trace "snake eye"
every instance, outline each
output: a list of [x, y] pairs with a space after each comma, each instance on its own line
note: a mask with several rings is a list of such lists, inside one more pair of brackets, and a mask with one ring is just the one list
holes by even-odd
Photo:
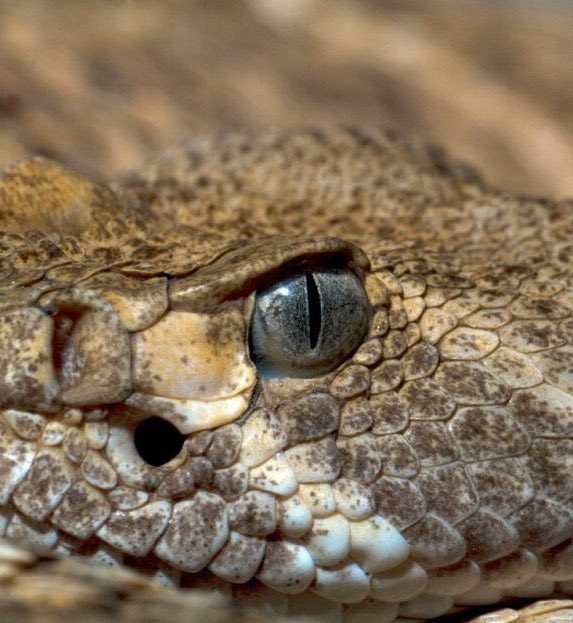
[[288, 277], [257, 293], [249, 335], [251, 355], [260, 372], [266, 376], [313, 377], [331, 371], [358, 347], [367, 331], [371, 314], [369, 302], [361, 282], [352, 271], [342, 268], [303, 271]]

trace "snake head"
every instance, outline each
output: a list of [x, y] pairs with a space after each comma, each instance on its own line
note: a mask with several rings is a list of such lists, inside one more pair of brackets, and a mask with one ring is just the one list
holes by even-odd
[[[275, 613], [331, 607], [348, 617], [370, 616], [427, 618], [465, 607], [571, 591], [573, 397], [571, 331], [570, 246], [558, 236], [566, 211], [532, 202], [505, 204], [471, 176], [432, 164], [432, 157], [382, 135], [369, 141], [355, 132], [328, 139], [302, 132], [262, 139], [254, 153], [236, 136], [176, 155], [114, 189], [95, 185], [46, 161], [23, 162], [0, 180], [0, 197], [4, 197], [0, 297], [0, 529], [11, 540], [110, 565], [129, 565], [168, 586], [214, 588], [244, 601], [259, 596]], [[307, 167], [330, 159], [345, 165], [309, 179]], [[530, 237], [533, 229], [556, 241], [539, 266], [539, 241]], [[415, 183], [394, 174], [396, 153]], [[300, 236], [300, 213], [309, 221], [309, 231]], [[370, 188], [368, 200], [355, 202], [360, 188]], [[259, 174], [261, 161], [275, 174]]]

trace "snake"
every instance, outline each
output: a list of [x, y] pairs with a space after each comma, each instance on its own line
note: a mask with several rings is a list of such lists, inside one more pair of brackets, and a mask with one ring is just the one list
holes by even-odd
[[477, 172], [442, 151], [387, 129], [231, 129], [175, 147], [137, 170], [105, 183], [91, 181], [51, 160], [37, 157], [12, 164], [0, 176], [0, 601], [4, 621], [62, 621], [73, 612], [83, 621], [319, 621], [404, 623], [451, 615], [488, 621], [571, 621], [573, 612], [573, 202], [513, 196], [489, 187]]

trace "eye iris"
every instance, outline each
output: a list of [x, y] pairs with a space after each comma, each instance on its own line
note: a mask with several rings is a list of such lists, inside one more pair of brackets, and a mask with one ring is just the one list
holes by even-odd
[[368, 329], [371, 311], [362, 283], [350, 269], [335, 268], [310, 270], [292, 275], [257, 293], [255, 307], [251, 323], [249, 339], [252, 358], [263, 376], [286, 376], [307, 378], [323, 374], [337, 367], [357, 348]]

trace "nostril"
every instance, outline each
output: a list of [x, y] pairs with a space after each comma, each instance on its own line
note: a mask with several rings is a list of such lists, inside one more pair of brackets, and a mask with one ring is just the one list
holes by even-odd
[[153, 466], [158, 467], [168, 462], [176, 456], [180, 452], [186, 437], [178, 431], [176, 427], [169, 422], [159, 417], [152, 417], [143, 421], [137, 426], [134, 436], [134, 441], [135, 447], [140, 457], [147, 463]]

